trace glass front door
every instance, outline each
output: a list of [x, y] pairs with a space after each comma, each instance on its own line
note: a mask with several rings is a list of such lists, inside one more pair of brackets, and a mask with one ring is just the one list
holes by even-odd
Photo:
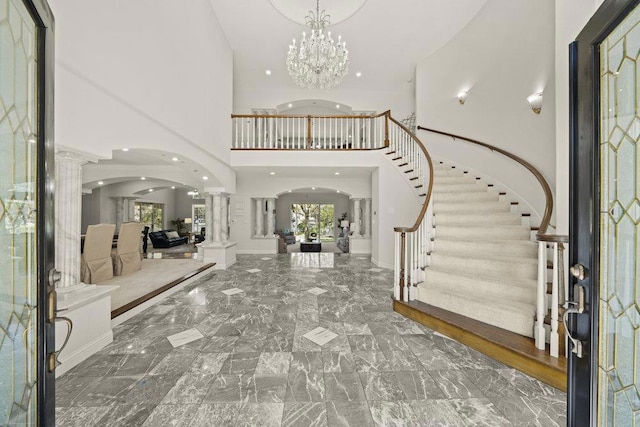
[[44, 1], [0, 0], [0, 425], [54, 425], [54, 383], [53, 372], [46, 364], [46, 355], [53, 352], [54, 336], [53, 324], [45, 321], [47, 308], [44, 303], [48, 289], [48, 272], [53, 266], [53, 212], [51, 179], [46, 170], [52, 170], [52, 150], [47, 149], [52, 133], [52, 112], [48, 110], [52, 81], [45, 76], [45, 72], [52, 63], [52, 58], [45, 58], [53, 44], [52, 34], [46, 26], [51, 20], [50, 12]]
[[585, 305], [574, 305], [583, 313], [571, 315], [572, 321], [568, 329], [581, 345], [573, 345], [569, 360], [568, 423], [573, 426], [640, 426], [640, 286], [640, 187], [640, 109], [639, 97], [640, 91], [640, 8], [637, 1], [622, 1], [606, 0], [580, 34], [571, 49], [571, 104], [573, 133], [571, 143], [570, 259], [573, 301], [578, 302], [584, 294]]

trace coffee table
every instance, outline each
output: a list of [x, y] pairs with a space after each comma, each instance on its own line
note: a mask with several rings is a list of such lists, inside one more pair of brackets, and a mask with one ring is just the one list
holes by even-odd
[[300, 251], [303, 252], [321, 252], [321, 243], [319, 242], [301, 242], [300, 245]]

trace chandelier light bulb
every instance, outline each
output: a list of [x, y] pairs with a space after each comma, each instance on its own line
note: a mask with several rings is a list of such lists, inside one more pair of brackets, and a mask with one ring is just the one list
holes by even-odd
[[306, 38], [306, 30], [303, 34], [299, 46], [293, 38], [293, 44], [289, 46], [286, 63], [288, 71], [296, 84], [302, 87], [312, 89], [326, 89], [338, 85], [348, 73], [349, 60], [345, 42], [339, 36], [336, 44], [329, 31], [325, 33], [325, 29], [330, 25], [330, 16], [319, 8], [319, 0], [317, 0], [316, 11], [310, 11], [305, 18], [305, 23], [310, 29], [310, 36]]

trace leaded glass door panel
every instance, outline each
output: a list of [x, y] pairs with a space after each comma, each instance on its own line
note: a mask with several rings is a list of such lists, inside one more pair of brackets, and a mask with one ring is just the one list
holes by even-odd
[[570, 228], [571, 299], [578, 302], [580, 294], [584, 294], [584, 312], [573, 316], [568, 331], [582, 343], [582, 351], [571, 352], [569, 360], [567, 421], [571, 426], [640, 426], [640, 290], [638, 283], [640, 272], [640, 169], [640, 112], [639, 108], [640, 80], [640, 8], [637, 0], [606, 0], [577, 38], [571, 49], [571, 81]]
[[45, 1], [0, 0], [0, 425], [54, 425], [54, 374], [46, 366], [46, 354], [54, 352], [54, 326], [45, 322], [47, 311], [44, 303], [49, 285], [47, 272], [53, 267], [53, 230], [52, 177], [47, 176], [47, 170], [52, 170], [52, 150], [48, 149], [52, 135], [52, 113], [49, 109], [52, 92], [52, 76], [46, 72], [52, 64], [53, 42], [50, 11]]

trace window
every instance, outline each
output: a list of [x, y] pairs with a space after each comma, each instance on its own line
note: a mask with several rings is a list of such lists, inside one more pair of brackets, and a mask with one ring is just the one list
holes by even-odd
[[318, 240], [327, 242], [334, 241], [335, 219], [335, 213], [334, 204], [304, 203], [295, 203], [291, 205], [291, 221], [292, 229], [298, 241], [303, 240]]
[[135, 202], [135, 220], [147, 226], [149, 226], [151, 231], [158, 231], [164, 229], [164, 204], [155, 203]]
[[191, 231], [197, 234], [200, 233], [201, 228], [205, 226], [205, 204], [192, 204], [192, 229]]

